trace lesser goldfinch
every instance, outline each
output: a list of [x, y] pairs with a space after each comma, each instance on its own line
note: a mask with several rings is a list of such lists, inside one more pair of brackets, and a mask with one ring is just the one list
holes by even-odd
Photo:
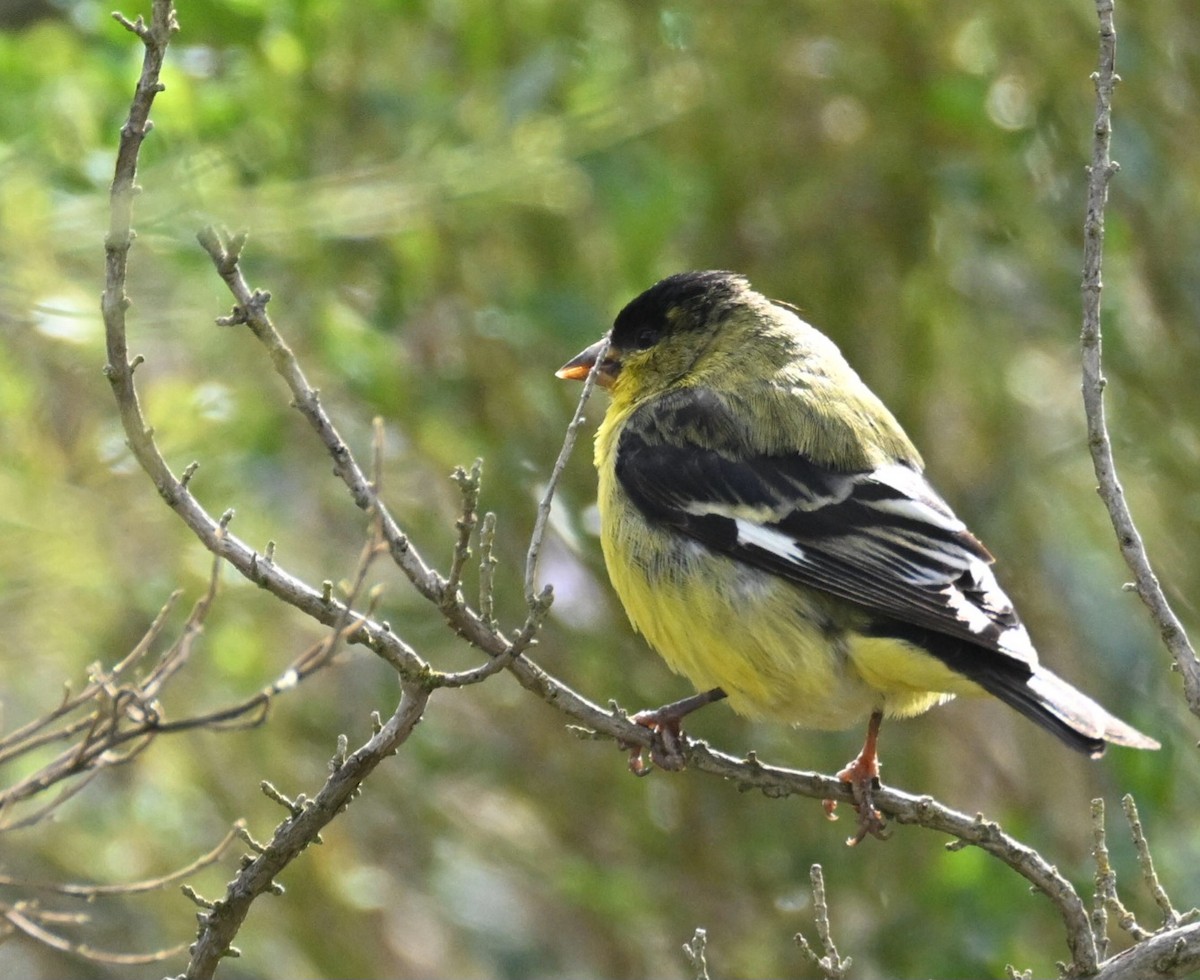
[[[583, 380], [591, 371], [612, 398], [595, 440], [602, 547], [609, 575], [631, 621], [673, 669], [706, 693], [680, 703], [685, 710], [722, 697], [741, 715], [815, 729], [843, 729], [869, 719], [867, 743], [860, 757], [839, 774], [865, 804], [878, 772], [874, 743], [881, 717], [916, 715], [959, 694], [991, 693], [1074, 748], [1096, 758], [1111, 743], [1150, 750], [1159, 746], [1041, 665], [1029, 635], [990, 569], [993, 559], [923, 476], [923, 460], [894, 417], [847, 363], [836, 346], [786, 303], [769, 300], [733, 272], [683, 272], [661, 281], [624, 306], [607, 337], [569, 360], [558, 377]], [[649, 719], [677, 725], [679, 712]]]

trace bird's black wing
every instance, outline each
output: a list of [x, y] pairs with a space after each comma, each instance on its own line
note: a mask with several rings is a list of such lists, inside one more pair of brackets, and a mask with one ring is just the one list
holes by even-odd
[[[993, 578], [990, 555], [916, 469], [900, 461], [871, 470], [847, 472], [824, 466], [798, 452], [784, 455], [751, 452], [741, 442], [721, 398], [701, 388], [674, 393], [634, 412], [619, 440], [615, 475], [641, 513], [737, 560], [855, 603], [885, 621], [908, 625], [911, 638], [969, 676], [985, 665], [961, 660], [990, 660], [985, 651], [993, 651], [1021, 676], [1037, 667], [1037, 655], [1011, 603]], [[963, 643], [938, 644], [938, 637], [967, 641]], [[682, 434], [698, 433], [706, 448]]]

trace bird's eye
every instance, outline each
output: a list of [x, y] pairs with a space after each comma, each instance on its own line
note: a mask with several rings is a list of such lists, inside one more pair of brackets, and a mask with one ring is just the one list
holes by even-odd
[[642, 327], [636, 334], [634, 340], [635, 347], [638, 349], [646, 349], [655, 345], [658, 341], [660, 337], [660, 330], [655, 327]]

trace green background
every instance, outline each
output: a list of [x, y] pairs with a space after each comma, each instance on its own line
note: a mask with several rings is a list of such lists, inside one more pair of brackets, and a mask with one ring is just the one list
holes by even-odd
[[[579, 390], [554, 379], [554, 368], [602, 333], [623, 303], [663, 275], [686, 268], [737, 269], [829, 333], [923, 449], [933, 481], [990, 549], [1048, 664], [1165, 744], [1157, 755], [1117, 749], [1089, 763], [998, 704], [963, 701], [883, 730], [884, 781], [996, 819], [1090, 891], [1088, 800], [1108, 800], [1114, 861], [1145, 924], [1156, 925], [1118, 818], [1120, 793], [1135, 793], [1166, 885], [1184, 907], [1200, 900], [1196, 726], [1120, 562], [1087, 458], [1077, 367], [1084, 166], [1090, 154], [1097, 19], [1089, 3], [840, 2], [539, 0], [328, 1], [184, 3], [142, 160], [129, 287], [131, 344], [146, 412], [174, 469], [201, 462], [191, 487], [213, 514], [236, 508], [235, 532], [311, 583], [351, 573], [365, 524], [247, 331], [213, 325], [232, 303], [193, 236], [208, 222], [251, 232], [244, 265], [353, 449], [368, 460], [371, 417], [387, 420], [386, 498], [427, 558], [446, 567], [457, 501], [449, 469], [485, 458], [483, 506], [498, 513], [499, 609], [509, 629], [522, 618], [520, 577], [535, 505]], [[999, 975], [1007, 962], [1045, 977], [1067, 953], [1055, 912], [1013, 873], [974, 849], [948, 854], [935, 834], [910, 828], [850, 850], [814, 800], [767, 800], [695, 773], [633, 779], [612, 744], [572, 738], [561, 716], [501, 676], [473, 689], [436, 695], [416, 735], [282, 880], [288, 894], [257, 902], [220, 977], [628, 977], [689, 975], [679, 945], [706, 926], [713, 976], [815, 976], [790, 937], [813, 932], [808, 866], [824, 865], [835, 936], [858, 977]], [[128, 457], [106, 380], [98, 305], [114, 148], [139, 68], [142, 46], [93, 2], [0, 13], [0, 490], [0, 665], [5, 729], [43, 712], [96, 661], [114, 663], [135, 643], [173, 588], [186, 590], [173, 627], [203, 590], [210, 561]], [[1200, 432], [1200, 23], [1182, 0], [1119, 7], [1119, 68], [1104, 300], [1109, 422], [1131, 505], [1168, 593], [1191, 626], [1197, 624]], [[397, 679], [366, 651], [354, 651], [275, 705], [269, 724], [248, 732], [175, 736], [99, 780], [48, 825], [0, 836], [1, 870], [34, 879], [117, 883], [166, 873], [210, 847], [239, 816], [263, 839], [283, 816], [256, 788], [266, 778], [290, 795], [318, 789], [339, 732], [364, 741], [371, 710], [392, 711]], [[543, 570], [559, 596], [534, 658], [592, 699], [638, 709], [691, 693], [632, 633], [603, 576], [592, 511], [595, 483], [584, 438], [564, 478]], [[192, 663], [163, 700], [170, 716], [226, 704], [266, 685], [322, 631], [230, 573]], [[717, 705], [696, 716], [688, 730], [731, 752], [831, 773], [857, 750], [862, 733], [808, 733], [751, 725]], [[191, 939], [195, 906], [173, 891], [81, 906], [93, 923], [65, 933], [100, 947], [139, 952]], [[396, 573], [379, 566], [384, 618], [438, 668], [478, 662]], [[109, 970], [17, 941], [0, 946], [0, 974], [29, 977], [161, 977], [183, 963]], [[232, 858], [192, 882], [213, 899], [234, 871]]]

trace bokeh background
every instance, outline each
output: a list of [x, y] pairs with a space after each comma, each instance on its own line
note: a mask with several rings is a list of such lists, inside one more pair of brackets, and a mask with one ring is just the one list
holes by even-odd
[[[213, 513], [236, 507], [234, 531], [313, 583], [350, 573], [365, 525], [249, 335], [213, 324], [231, 302], [193, 236], [208, 222], [251, 232], [245, 267], [351, 444], [367, 458], [371, 417], [387, 420], [386, 497], [428, 559], [446, 566], [456, 502], [450, 468], [484, 457], [484, 507], [498, 512], [499, 608], [510, 628], [522, 617], [520, 578], [534, 507], [578, 393], [552, 371], [603, 332], [622, 303], [668, 272], [714, 266], [744, 271], [762, 291], [798, 305], [835, 340], [922, 447], [935, 483], [990, 548], [1048, 663], [1165, 744], [1157, 755], [1118, 750], [1090, 763], [995, 703], [959, 703], [884, 730], [885, 781], [997, 820], [1090, 890], [1089, 800], [1108, 800], [1113, 854], [1133, 907], [1155, 924], [1118, 817], [1120, 794], [1135, 793], [1167, 887], [1185, 907], [1200, 901], [1197, 728], [1121, 566], [1089, 466], [1078, 386], [1083, 181], [1093, 116], [1096, 17], [1091, 3], [989, 2], [493, 0], [214, 0], [184, 3], [143, 158], [131, 274], [131, 342], [147, 413], [174, 468], [201, 462], [192, 487]], [[686, 977], [680, 945], [705, 926], [714, 976], [814, 976], [790, 938], [812, 929], [808, 866], [824, 865], [836, 937], [859, 977], [1000, 975], [1006, 962], [1045, 977], [1067, 953], [1054, 911], [1013, 873], [973, 849], [948, 854], [935, 834], [910, 828], [850, 850], [813, 800], [767, 800], [694, 773], [633, 779], [613, 745], [572, 738], [561, 716], [504, 678], [436, 697], [416, 736], [283, 880], [288, 894], [258, 902], [221, 977]], [[43, 712], [96, 661], [113, 663], [134, 644], [173, 588], [186, 590], [174, 627], [202, 591], [210, 562], [129, 459], [106, 382], [99, 310], [108, 180], [142, 51], [99, 2], [0, 3], [0, 688], [6, 729]], [[1119, 7], [1119, 86], [1105, 276], [1107, 407], [1127, 493], [1168, 593], [1194, 632], [1197, 625], [1200, 438], [1200, 21], [1182, 0]], [[239, 816], [264, 838], [282, 815], [257, 789], [263, 778], [292, 795], [319, 787], [339, 732], [358, 743], [398, 696], [396, 678], [367, 652], [356, 651], [275, 706], [269, 724], [247, 732], [165, 738], [134, 765], [107, 774], [45, 826], [0, 837], [3, 870], [36, 879], [118, 883], [165, 873], [210, 847]], [[591, 698], [638, 709], [689, 693], [631, 632], [605, 581], [593, 524], [594, 479], [584, 438], [563, 481], [544, 570], [560, 596], [535, 658]], [[253, 694], [320, 634], [311, 623], [229, 574], [196, 656], [165, 702], [174, 715]], [[860, 736], [755, 727], [716, 705], [689, 727], [724, 750], [829, 773], [857, 751]], [[189, 940], [196, 909], [174, 891], [80, 907], [93, 921], [72, 938], [131, 953]], [[379, 567], [385, 618], [435, 666], [476, 662], [396, 574]], [[20, 941], [0, 945], [0, 974], [27, 977], [159, 977], [183, 964], [109, 970]], [[233, 859], [192, 882], [214, 898], [232, 873]]]

